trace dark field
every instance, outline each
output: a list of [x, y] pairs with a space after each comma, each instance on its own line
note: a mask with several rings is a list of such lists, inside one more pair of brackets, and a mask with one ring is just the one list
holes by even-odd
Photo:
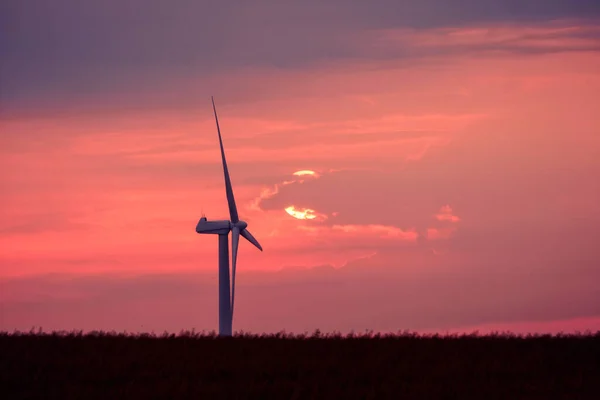
[[155, 399], [189, 398], [200, 399], [272, 399], [308, 399], [312, 398], [349, 399], [600, 399], [600, 333], [580, 335], [546, 335], [522, 337], [511, 334], [447, 336], [419, 336], [413, 333], [390, 336], [358, 335], [351, 337], [325, 336], [317, 333], [303, 336], [279, 335], [263, 336], [239, 335], [233, 339], [190, 333], [157, 336], [98, 333], [12, 334], [0, 333], [0, 381], [3, 399], [130, 399], [134, 398]]

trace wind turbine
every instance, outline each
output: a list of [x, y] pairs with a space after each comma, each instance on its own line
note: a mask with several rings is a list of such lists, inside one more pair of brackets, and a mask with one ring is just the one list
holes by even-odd
[[[224, 174], [226, 194], [228, 204], [230, 220], [226, 220], [208, 221], [204, 214], [201, 218], [196, 227], [196, 232], [200, 234], [218, 234], [219, 248], [219, 336], [232, 336], [232, 328], [235, 292], [236, 266], [239, 238], [240, 235], [262, 251], [262, 247], [247, 229], [247, 223], [239, 219], [229, 174], [226, 161], [214, 99], [211, 95], [212, 104], [217, 127]], [[230, 291], [229, 251], [228, 236], [231, 230], [232, 265], [231, 294]]]

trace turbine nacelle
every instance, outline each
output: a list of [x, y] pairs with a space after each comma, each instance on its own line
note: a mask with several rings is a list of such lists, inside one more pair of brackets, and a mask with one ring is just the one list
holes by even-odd
[[230, 231], [232, 229], [230, 221], [226, 220], [222, 220], [208, 221], [206, 217], [202, 217], [199, 221], [196, 227], [196, 232], [200, 234], [223, 234], [227, 235]]
[[245, 221], [239, 221], [235, 223], [227, 220], [221, 220], [209, 221], [204, 215], [199, 221], [196, 227], [196, 232], [200, 234], [227, 234], [235, 228], [239, 229], [240, 232], [244, 231], [248, 225]]

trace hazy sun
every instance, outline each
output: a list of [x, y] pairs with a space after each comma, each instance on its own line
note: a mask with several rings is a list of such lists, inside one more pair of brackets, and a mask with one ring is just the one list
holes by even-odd
[[309, 209], [297, 210], [293, 205], [286, 208], [285, 209], [286, 212], [293, 217], [298, 219], [302, 219], [309, 220], [314, 219], [318, 216], [315, 215], [315, 210]]
[[308, 175], [318, 177], [318, 175], [315, 171], [309, 170], [301, 170], [293, 173], [293, 175], [297, 176], [301, 176]]

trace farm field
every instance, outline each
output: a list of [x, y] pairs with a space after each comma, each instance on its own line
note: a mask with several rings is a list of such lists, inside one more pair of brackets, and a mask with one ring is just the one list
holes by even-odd
[[72, 399], [165, 398], [239, 399], [250, 398], [304, 399], [311, 398], [344, 399], [416, 399], [431, 398], [490, 399], [600, 399], [600, 332], [574, 335], [540, 335], [520, 336], [509, 334], [480, 335], [422, 336], [411, 333], [392, 335], [325, 335], [318, 332], [308, 335], [260, 335], [239, 334], [232, 338], [220, 338], [212, 334], [183, 333], [158, 335], [150, 334], [136, 335], [98, 332], [27, 333], [0, 333], [0, 382], [4, 399], [49, 398]]

